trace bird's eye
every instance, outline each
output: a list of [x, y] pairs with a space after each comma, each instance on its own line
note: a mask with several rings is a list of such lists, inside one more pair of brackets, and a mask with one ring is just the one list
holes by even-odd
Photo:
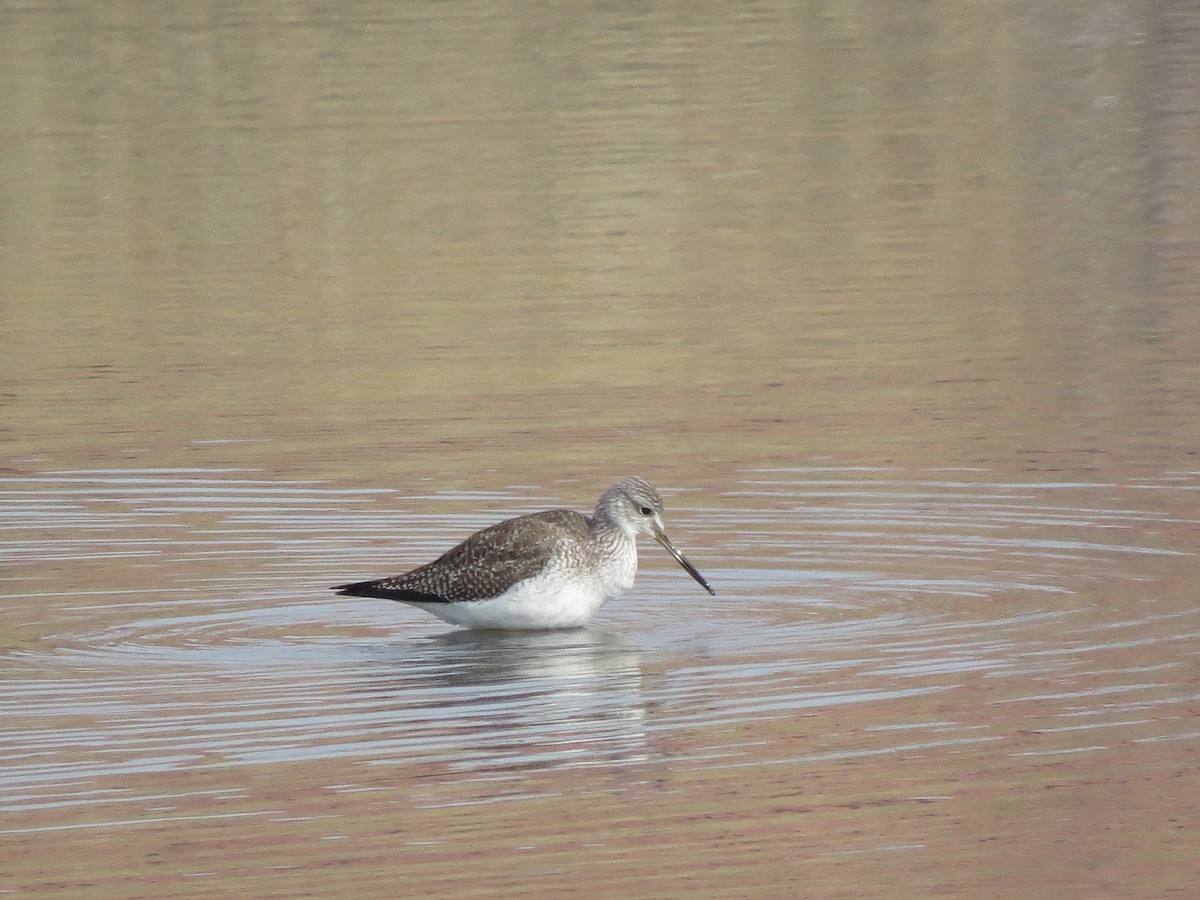
[[652, 516], [653, 512], [652, 508], [645, 506], [640, 507], [640, 512], [642, 516], [647, 517]]

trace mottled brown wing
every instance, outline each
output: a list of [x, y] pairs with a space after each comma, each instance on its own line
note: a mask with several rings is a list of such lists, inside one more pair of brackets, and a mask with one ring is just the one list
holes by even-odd
[[476, 533], [432, 562], [401, 575], [340, 586], [335, 589], [340, 594], [417, 602], [456, 602], [487, 599], [501, 594], [515, 583], [536, 575], [544, 568], [556, 544], [564, 537], [580, 540], [588, 535], [588, 518], [572, 510], [550, 510], [504, 521]]

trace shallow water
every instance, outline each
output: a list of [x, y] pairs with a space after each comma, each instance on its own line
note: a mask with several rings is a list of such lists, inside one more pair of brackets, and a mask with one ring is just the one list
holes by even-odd
[[[239, 3], [149, 6], [30, 2], [0, 14], [0, 651], [0, 891], [78, 896], [564, 896], [1191, 896], [1200, 877], [1198, 494], [1200, 439], [1200, 117], [1195, 89], [1200, 22], [1189, 4], [922, 5], [544, 6]], [[394, 603], [336, 597], [327, 585], [404, 570], [502, 517], [559, 504], [586, 510], [612, 479], [639, 473], [666, 493], [670, 534], [719, 591], [710, 598], [657, 547], [645, 547], [636, 588], [578, 632], [508, 636], [464, 633]]]
[[[517, 494], [403, 496], [392, 492], [257, 480], [242, 472], [70, 472], [5, 478], [4, 548], [29, 571], [55, 571], [75, 588], [15, 594], [44, 612], [36, 638], [6, 652], [1, 700], [5, 835], [27, 843], [49, 833], [203, 822], [228, 828], [292, 821], [289, 807], [245, 789], [246, 773], [282, 767], [291, 791], [313, 792], [326, 828], [356, 836], [359, 816], [400, 801], [436, 820], [440, 810], [476, 807], [475, 828], [517, 828], [527, 814], [519, 804], [633, 791], [639, 815], [655, 817], [658, 794], [691, 796], [706, 783], [791, 784], [806, 808], [829, 767], [872, 766], [828, 802], [860, 804], [862, 791], [890, 793], [899, 774], [917, 769], [903, 802], [938, 806], [940, 818], [962, 820], [982, 798], [966, 780], [993, 778], [1026, 795], [1026, 813], [1034, 821], [1051, 814], [1053, 781], [1064, 778], [1108, 789], [1125, 782], [1131, 757], [1154, 779], [1182, 779], [1194, 767], [1200, 610], [1188, 597], [1200, 520], [1156, 500], [1197, 491], [1200, 472], [1120, 484], [997, 480], [992, 472], [795, 468], [748, 472], [717, 497], [680, 496], [670, 525], [721, 592], [709, 598], [663, 557], [647, 551], [636, 590], [604, 609], [592, 627], [576, 631], [509, 635], [458, 631], [400, 605], [335, 597], [322, 586], [357, 573], [403, 569], [493, 518], [480, 508], [520, 512], [529, 504]], [[826, 853], [904, 853], [911, 867], [938, 864], [947, 850], [918, 827], [899, 845], [866, 836]], [[563, 824], [580, 845], [605, 844], [609, 822]], [[762, 837], [763, 847], [815, 837], [787, 832]], [[9, 607], [5, 626], [29, 629]], [[413, 846], [442, 846], [445, 835]]]

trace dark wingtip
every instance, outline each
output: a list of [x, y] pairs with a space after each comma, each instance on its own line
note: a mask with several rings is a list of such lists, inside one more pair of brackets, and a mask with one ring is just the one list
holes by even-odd
[[386, 587], [382, 587], [379, 580], [352, 583], [336, 586], [331, 588], [337, 595], [390, 600], [400, 602], [410, 602], [443, 603], [448, 601], [441, 597], [414, 591]]
[[335, 591], [337, 595], [363, 597], [374, 597], [388, 599], [382, 595], [375, 582], [369, 581], [363, 582], [351, 583], [335, 586], [331, 590]]

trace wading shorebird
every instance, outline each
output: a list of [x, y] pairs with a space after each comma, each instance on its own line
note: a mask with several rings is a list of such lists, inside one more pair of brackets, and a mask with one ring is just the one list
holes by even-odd
[[613, 484], [600, 498], [591, 517], [568, 509], [554, 509], [511, 518], [477, 532], [437, 559], [404, 574], [334, 587], [338, 594], [394, 600], [413, 605], [452, 624], [478, 629], [532, 630], [574, 628], [585, 624], [603, 605], [633, 586], [638, 563], [637, 536], [651, 535], [709, 594], [716, 595], [705, 579], [666, 536], [662, 516], [665, 507], [659, 493], [641, 478], [625, 477]]

